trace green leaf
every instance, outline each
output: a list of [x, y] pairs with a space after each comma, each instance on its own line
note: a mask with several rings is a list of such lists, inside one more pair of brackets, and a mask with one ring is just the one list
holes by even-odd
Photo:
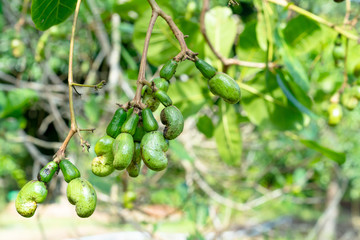
[[171, 84], [168, 93], [172, 100], [174, 105], [179, 108], [185, 119], [189, 116], [197, 113], [210, 98], [208, 88], [205, 80], [201, 78], [191, 79], [186, 82], [182, 82], [178, 81], [173, 84]]
[[279, 74], [276, 75], [276, 79], [278, 84], [286, 96], [287, 98], [297, 109], [306, 114], [310, 117], [315, 118], [319, 118], [315, 114], [306, 107], [300, 103], [292, 93], [287, 87], [284, 82], [284, 80], [285, 80], [283, 75], [280, 71]]
[[[227, 7], [221, 7], [219, 6], [212, 9], [206, 13], [205, 17], [205, 21], [206, 31], [209, 38], [214, 47], [222, 56], [227, 57], [229, 56], [231, 50], [235, 40], [236, 34], [237, 22], [232, 13], [231, 9]], [[205, 52], [207, 56], [214, 56], [210, 48], [207, 46]]]
[[303, 66], [296, 56], [289, 47], [288, 47], [279, 32], [275, 35], [276, 37], [276, 43], [278, 47], [286, 68], [288, 70], [294, 81], [304, 92], [308, 92], [310, 88], [309, 84], [309, 80], [306, 72]]
[[206, 115], [202, 115], [204, 116], [199, 117], [196, 124], [198, 130], [202, 133], [208, 138], [210, 138], [213, 136], [215, 127], [214, 126], [213, 122], [212, 122], [211, 118]]
[[[268, 82], [263, 74], [259, 73], [254, 80], [247, 82], [248, 86], [256, 90], [258, 92], [251, 91], [243, 88], [242, 94], [242, 106], [246, 112], [248, 117], [253, 124], [264, 127], [274, 127], [280, 130], [301, 129], [304, 123], [303, 114], [291, 104], [277, 83], [274, 75], [270, 73]], [[265, 96], [272, 96], [271, 100]]]
[[323, 146], [314, 141], [305, 139], [300, 139], [300, 142], [306, 146], [318, 152], [336, 162], [341, 165], [341, 164], [345, 163], [346, 159], [346, 154], [342, 152], [337, 152]]
[[256, 21], [251, 21], [245, 25], [245, 27], [244, 31], [240, 34], [239, 39], [239, 44], [236, 50], [237, 54], [241, 60], [257, 62], [264, 62], [266, 59], [266, 52], [262, 50], [258, 43], [259, 42], [254, 39], [257, 39], [256, 29], [257, 23]]
[[220, 100], [219, 115], [220, 120], [218, 124], [215, 129], [215, 137], [218, 149], [221, 159], [225, 162], [230, 165], [235, 165], [241, 161], [242, 147], [242, 143], [241, 134], [239, 126], [237, 114], [235, 111], [234, 106], [226, 103], [222, 100]]
[[288, 46], [294, 50], [300, 53], [308, 53], [316, 48], [320, 51], [325, 41], [326, 44], [329, 40], [329, 31], [326, 30], [320, 27], [317, 23], [310, 19], [302, 15], [299, 15], [288, 22], [286, 27], [283, 31], [283, 35], [286, 42]]
[[32, 0], [31, 12], [32, 20], [34, 21], [36, 28], [43, 31], [53, 26], [63, 22], [75, 11], [77, 0]]
[[28, 89], [22, 89], [18, 88], [8, 92], [7, 98], [7, 102], [0, 115], [1, 119], [10, 116], [18, 116], [29, 106], [34, 102], [38, 100], [38, 94], [36, 91]]
[[194, 159], [189, 155], [184, 147], [179, 141], [175, 140], [171, 141], [170, 142], [170, 148], [175, 155], [181, 160], [187, 160], [191, 162], [194, 162]]
[[[239, 43], [236, 49], [236, 53], [239, 59], [246, 61], [257, 62], [266, 62], [266, 51], [262, 50], [257, 39], [262, 37], [257, 35], [257, 21], [251, 21], [246, 24], [244, 29], [242, 33], [240, 34], [239, 39]], [[242, 70], [241, 75], [244, 77], [253, 75], [260, 71], [260, 69], [243, 67]]]

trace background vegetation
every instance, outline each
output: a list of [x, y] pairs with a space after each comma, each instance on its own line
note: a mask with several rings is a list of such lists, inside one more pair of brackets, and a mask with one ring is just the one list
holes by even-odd
[[[71, 141], [67, 154], [96, 188], [99, 196], [98, 207], [94, 216], [86, 220], [79, 220], [71, 206], [64, 206], [64, 185], [59, 178], [50, 185], [50, 199], [39, 208], [36, 217], [26, 221], [16, 214], [13, 202], [19, 189], [30, 179], [34, 179], [41, 166], [51, 160], [69, 130], [67, 83], [69, 44], [72, 22], [70, 18], [63, 23], [43, 32], [35, 28], [30, 16], [30, 10], [21, 12], [30, 1], [0, 0], [0, 235], [8, 239], [34, 239], [45, 238], [60, 239], [116, 231], [137, 231], [156, 239], [164, 232], [182, 232], [188, 234], [187, 239], [259, 239], [358, 239], [360, 186], [359, 139], [360, 115], [358, 107], [351, 111], [343, 108], [344, 116], [337, 126], [328, 126], [327, 111], [331, 99], [345, 87], [358, 84], [353, 68], [360, 63], [358, 41], [341, 37], [342, 45], [347, 47], [346, 61], [335, 63], [332, 53], [338, 32], [308, 17], [311, 12], [344, 29], [350, 36], [358, 36], [359, 2], [353, 1], [350, 9], [345, 6], [351, 2], [336, 3], [329, 0], [307, 1], [292, 1], [293, 5], [284, 8], [280, 3], [285, 1], [240, 1], [232, 6], [227, 0], [212, 0], [204, 21], [210, 41], [223, 57], [258, 63], [276, 64], [274, 68], [229, 66], [225, 70], [236, 79], [242, 90], [242, 101], [234, 106], [226, 104], [209, 93], [206, 82], [190, 61], [182, 62], [171, 82], [169, 94], [186, 119], [184, 134], [170, 143], [169, 168], [158, 173], [143, 168], [143, 174], [134, 180], [116, 172], [106, 178], [99, 178], [92, 174], [89, 163], [96, 156], [92, 147], [89, 152], [83, 152], [76, 137]], [[81, 128], [96, 128], [95, 133], [84, 133], [85, 139], [93, 146], [102, 135], [116, 108], [116, 103], [124, 103], [133, 97], [144, 40], [151, 12], [148, 3], [139, 1], [86, 0], [81, 7], [76, 35], [74, 62], [74, 80], [79, 83], [94, 84], [106, 79], [107, 85], [100, 90], [81, 88], [75, 96], [75, 109], [78, 123]], [[158, 4], [173, 18], [184, 34], [189, 35], [186, 41], [190, 48], [220, 70], [224, 65], [209, 47], [201, 32], [200, 21], [203, 1], [183, 0], [158, 0]], [[181, 48], [164, 20], [158, 19], [151, 39], [148, 57], [147, 77], [157, 76], [159, 67], [178, 53]], [[308, 11], [299, 15], [291, 6], [298, 6]]]

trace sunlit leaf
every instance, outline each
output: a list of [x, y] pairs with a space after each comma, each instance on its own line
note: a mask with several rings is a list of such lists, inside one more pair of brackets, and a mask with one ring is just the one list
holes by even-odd
[[341, 165], [342, 164], [346, 161], [346, 154], [341, 152], [337, 152], [325, 147], [314, 141], [305, 139], [300, 139], [300, 142], [304, 144], [306, 146], [321, 153], [323, 155], [327, 157]]
[[219, 116], [220, 120], [218, 124], [215, 129], [215, 137], [218, 149], [221, 159], [225, 162], [230, 165], [235, 165], [241, 161], [242, 147], [242, 143], [241, 134], [238, 121], [237, 115], [235, 111], [234, 106], [224, 102], [225, 101], [221, 100], [219, 111]]
[[32, 0], [31, 12], [32, 20], [34, 21], [35, 25], [38, 29], [43, 31], [66, 20], [75, 10], [77, 0]]

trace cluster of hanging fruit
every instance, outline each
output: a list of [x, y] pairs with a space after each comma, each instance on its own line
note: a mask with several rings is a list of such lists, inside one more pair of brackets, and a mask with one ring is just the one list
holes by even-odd
[[[357, 106], [360, 99], [360, 86], [356, 84], [356, 80], [352, 85], [345, 87], [341, 93], [337, 93], [342, 95], [333, 99], [336, 99], [329, 105], [328, 110], [328, 121], [329, 125], [337, 125], [341, 120], [343, 115], [343, 111], [342, 106], [349, 110], [353, 110]], [[336, 67], [340, 64], [342, 64], [345, 58], [345, 49], [342, 43], [341, 39], [341, 35], [338, 35], [334, 45], [333, 52], [333, 56]], [[360, 63], [354, 67], [353, 74], [355, 78], [360, 78]]]
[[[126, 105], [127, 107], [117, 109], [106, 130], [106, 135], [98, 140], [95, 146], [95, 152], [97, 156], [92, 160], [92, 172], [96, 175], [102, 177], [107, 176], [115, 170], [127, 170], [129, 177], [137, 177], [141, 171], [142, 162], [150, 169], [154, 171], [160, 171], [165, 169], [168, 164], [166, 153], [169, 147], [169, 140], [173, 140], [180, 135], [184, 127], [184, 118], [178, 108], [172, 104], [172, 100], [167, 93], [170, 83], [170, 79], [174, 76], [179, 62], [171, 60], [164, 65], [160, 71], [160, 77], [154, 78], [151, 83], [151, 86], [145, 86], [142, 90], [142, 101], [146, 107], [142, 109]], [[197, 58], [194, 63], [196, 67], [208, 81], [209, 88], [212, 93], [224, 99], [225, 101], [233, 104], [239, 102], [241, 95], [239, 86], [232, 78], [225, 74], [217, 72], [216, 69], [205, 61]], [[164, 107], [161, 112], [160, 117], [161, 122], [165, 127], [161, 133], [159, 130], [159, 125], [152, 113], [157, 109], [161, 103]]]
[[[184, 119], [179, 109], [174, 105], [167, 93], [170, 84], [170, 80], [174, 75], [179, 62], [170, 59], [163, 67], [160, 72], [160, 77], [153, 79], [150, 85], [146, 85], [142, 90], [142, 102], [145, 107], [133, 106], [129, 104], [122, 108], [117, 109], [106, 130], [106, 135], [98, 140], [95, 146], [96, 157], [92, 161], [91, 167], [94, 174], [101, 177], [107, 176], [115, 170], [127, 170], [129, 177], [137, 177], [141, 171], [142, 162], [150, 169], [154, 171], [164, 170], [168, 164], [166, 153], [169, 147], [169, 140], [173, 140], [180, 135], [184, 127]], [[78, 168], [68, 160], [64, 159], [57, 162], [53, 161], [49, 162], [38, 174], [38, 180], [33, 180], [29, 182], [20, 190], [15, 203], [18, 213], [25, 217], [33, 216], [37, 208], [37, 204], [45, 201], [47, 194], [47, 185], [53, 177], [60, 169], [67, 184], [67, 197], [70, 203], [76, 206], [76, 212], [79, 217], [89, 217], [95, 211], [97, 198], [94, 188], [86, 179], [81, 178]], [[217, 72], [215, 68], [203, 60], [196, 58], [195, 65], [207, 80], [210, 91], [217, 96], [232, 104], [239, 102], [241, 95], [239, 86], [229, 75]], [[163, 131], [159, 132], [159, 125], [152, 113], [159, 107], [160, 103], [164, 106], [160, 115], [161, 122], [164, 126]]]
[[96, 207], [97, 195], [92, 185], [86, 179], [82, 178], [80, 173], [76, 166], [68, 160], [64, 159], [58, 163], [54, 161], [49, 162], [46, 166], [41, 169], [38, 174], [38, 180], [33, 180], [24, 185], [18, 194], [15, 203], [16, 209], [19, 214], [24, 217], [32, 217], [37, 209], [37, 204], [43, 202], [47, 196], [47, 184], [50, 182], [54, 175], [58, 173], [60, 169], [64, 176], [64, 180], [68, 183], [67, 190], [67, 197], [70, 203], [76, 206], [76, 212], [79, 217], [89, 217], [94, 211]]

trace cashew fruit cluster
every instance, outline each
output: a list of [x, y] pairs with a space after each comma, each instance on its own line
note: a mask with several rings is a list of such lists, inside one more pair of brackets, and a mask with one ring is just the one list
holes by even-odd
[[198, 59], [194, 62], [196, 67], [208, 81], [208, 86], [211, 92], [215, 95], [221, 97], [225, 101], [231, 104], [234, 104], [240, 101], [241, 95], [240, 88], [236, 81], [226, 74], [224, 73], [217, 72], [215, 68], [202, 59]]
[[[184, 119], [181, 113], [173, 104], [171, 99], [167, 93], [170, 84], [169, 80], [174, 76], [178, 63], [173, 60], [169, 60], [163, 67], [160, 72], [160, 77], [152, 79], [152, 87], [146, 85], [142, 90], [142, 101], [146, 107], [142, 108], [137, 107], [121, 108], [117, 109], [106, 130], [106, 135], [97, 141], [95, 148], [95, 152], [97, 156], [92, 160], [92, 172], [96, 175], [102, 177], [109, 175], [115, 170], [126, 170], [130, 177], [136, 177], [140, 174], [142, 162], [150, 169], [156, 171], [160, 171], [166, 168], [168, 163], [166, 152], [169, 147], [168, 140], [174, 139], [182, 133], [184, 125]], [[161, 113], [161, 121], [164, 125], [163, 132], [158, 131], [159, 125], [153, 113], [161, 104], [165, 107]]]
[[[166, 153], [169, 147], [169, 140], [175, 139], [182, 133], [184, 126], [184, 119], [182, 114], [178, 108], [173, 105], [173, 101], [167, 93], [170, 86], [170, 80], [174, 77], [178, 64], [173, 58], [165, 63], [160, 72], [160, 76], [147, 83], [141, 90], [142, 105], [140, 106], [131, 102], [116, 110], [109, 124], [106, 129], [106, 135], [99, 139], [95, 146], [95, 152], [97, 156], [92, 160], [92, 172], [96, 175], [102, 177], [109, 175], [115, 170], [126, 170], [130, 177], [137, 177], [141, 170], [142, 162], [150, 169], [154, 171], [160, 171], [165, 169], [168, 165], [168, 161]], [[212, 93], [222, 98], [227, 102], [234, 104], [240, 101], [241, 93], [238, 84], [229, 76], [224, 73], [217, 72], [215, 68], [203, 60], [196, 58], [194, 61], [196, 67], [208, 81], [209, 88]], [[159, 131], [159, 124], [153, 114], [158, 109], [161, 103], [164, 107], [160, 114], [160, 120], [163, 125], [163, 132]]]
[[32, 217], [37, 209], [37, 204], [44, 202], [47, 196], [47, 184], [52, 180], [53, 176], [61, 170], [64, 176], [64, 180], [68, 183], [67, 192], [67, 196], [70, 203], [76, 206], [76, 211], [79, 217], [88, 217], [95, 211], [97, 196], [96, 198], [96, 193], [93, 187], [89, 182], [82, 178], [80, 178], [81, 174], [75, 165], [68, 160], [64, 159], [58, 163], [54, 161], [50, 162], [39, 171], [37, 178], [39, 180], [32, 180], [22, 187], [16, 199], [15, 204], [17, 212], [24, 217]]

